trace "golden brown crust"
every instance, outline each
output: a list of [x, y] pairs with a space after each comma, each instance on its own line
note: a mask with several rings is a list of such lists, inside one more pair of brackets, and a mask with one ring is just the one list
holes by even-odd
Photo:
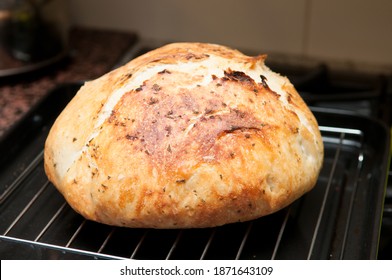
[[56, 121], [52, 128], [45, 145], [45, 169], [49, 178], [60, 191], [74, 209], [89, 219], [108, 224], [131, 227], [175, 228], [206, 227], [253, 219], [276, 211], [284, 207], [311, 189], [316, 182], [323, 158], [323, 146], [316, 120], [288, 80], [269, 70], [264, 64], [265, 56], [249, 57], [237, 51], [217, 45], [196, 43], [178, 43], [165, 46], [144, 55], [94, 81], [86, 83]]

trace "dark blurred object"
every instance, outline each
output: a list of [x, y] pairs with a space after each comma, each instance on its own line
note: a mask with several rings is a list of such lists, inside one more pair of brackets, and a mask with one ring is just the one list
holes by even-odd
[[8, 76], [34, 70], [42, 67], [57, 61], [64, 56], [68, 48], [68, 30], [67, 11], [65, 1], [61, 0], [5, 0], [0, 5], [0, 76]]
[[[60, 84], [67, 83], [80, 82], [96, 78], [102, 75], [112, 69], [125, 51], [135, 44], [137, 37], [135, 33], [131, 32], [125, 32], [76, 27], [72, 27], [69, 31], [69, 51], [67, 56], [63, 59], [49, 66], [29, 72], [17, 75], [2, 77], [0, 75], [0, 136], [7, 131], [12, 124], [18, 121], [21, 117], [53, 88]], [[108, 50], [108, 42], [115, 47]]]

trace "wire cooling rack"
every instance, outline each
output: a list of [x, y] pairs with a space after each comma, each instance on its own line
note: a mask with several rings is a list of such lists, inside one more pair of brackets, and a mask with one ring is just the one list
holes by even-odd
[[[39, 107], [4, 140], [1, 152], [8, 159], [3, 161], [0, 176], [0, 259], [192, 259], [376, 259], [386, 175], [389, 146], [389, 135], [382, 125], [367, 118], [345, 115], [313, 108], [319, 122], [325, 148], [324, 164], [315, 188], [286, 208], [271, 215], [247, 222], [231, 224], [215, 228], [166, 230], [150, 229], [136, 229], [113, 227], [86, 220], [71, 209], [57, 190], [47, 179], [43, 166], [43, 145], [55, 113], [49, 114]], [[4, 148], [4, 142], [13, 140], [18, 149], [8, 150]]]

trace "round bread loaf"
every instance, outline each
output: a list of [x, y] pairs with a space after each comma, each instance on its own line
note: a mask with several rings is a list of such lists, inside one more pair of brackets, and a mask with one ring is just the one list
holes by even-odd
[[265, 56], [249, 57], [235, 50], [219, 45], [199, 43], [175, 43], [158, 48], [99, 78], [84, 85], [56, 120], [46, 141], [44, 157], [46, 174], [72, 207], [87, 219], [118, 226], [152, 228], [180, 228], [209, 227], [253, 219], [278, 211], [309, 191], [316, 183], [323, 159], [323, 144], [316, 119], [287, 78], [273, 72], [264, 64]]

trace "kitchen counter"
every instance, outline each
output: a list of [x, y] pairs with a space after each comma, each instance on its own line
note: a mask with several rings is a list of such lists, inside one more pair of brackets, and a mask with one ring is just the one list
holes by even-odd
[[30, 73], [26, 73], [15, 76], [0, 77], [0, 137], [3, 136], [10, 127], [23, 117], [26, 112], [32, 107], [53, 88], [64, 83], [80, 82], [96, 78], [111, 70], [121, 57], [124, 52], [136, 42], [136, 35], [133, 33], [105, 30], [88, 29], [75, 27], [70, 30], [69, 39], [70, 50], [64, 58], [47, 67], [36, 70]]

